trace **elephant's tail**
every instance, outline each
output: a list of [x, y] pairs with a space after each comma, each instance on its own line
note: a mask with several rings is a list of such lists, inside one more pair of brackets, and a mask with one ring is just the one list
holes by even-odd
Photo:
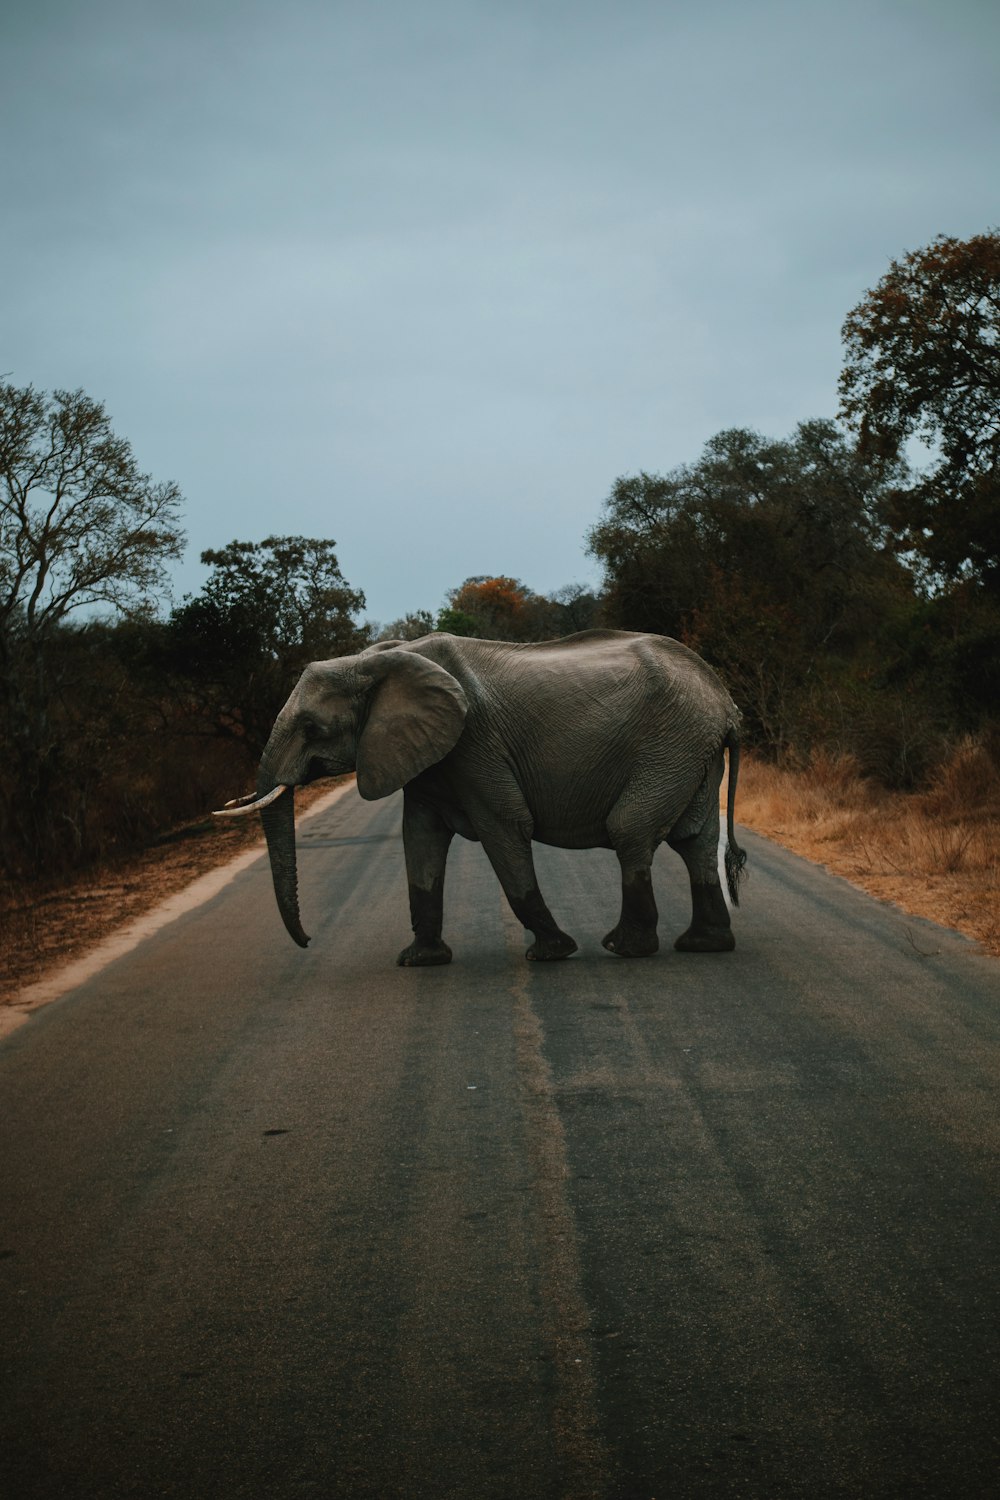
[[735, 801], [740, 759], [740, 744], [738, 731], [731, 728], [724, 741], [729, 753], [729, 765], [727, 811], [727, 842], [724, 859], [728, 890], [734, 905], [739, 906], [739, 889], [741, 881], [746, 878], [746, 852], [740, 848], [735, 839], [734, 822]]

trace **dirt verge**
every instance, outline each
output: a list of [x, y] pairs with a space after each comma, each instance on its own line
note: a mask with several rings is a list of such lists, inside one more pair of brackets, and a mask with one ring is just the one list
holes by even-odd
[[[210, 816], [172, 829], [141, 855], [101, 865], [75, 880], [24, 892], [0, 890], [0, 1005], [9, 1005], [23, 990], [64, 965], [78, 959], [124, 925], [142, 915], [207, 872], [216, 869], [263, 842], [259, 819], [255, 816], [242, 820], [217, 819]], [[296, 792], [296, 811], [305, 811], [350, 776], [321, 782]]]

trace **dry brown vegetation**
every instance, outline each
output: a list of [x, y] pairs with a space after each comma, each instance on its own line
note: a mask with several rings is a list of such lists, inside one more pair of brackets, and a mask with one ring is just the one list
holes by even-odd
[[890, 792], [862, 775], [852, 757], [815, 753], [807, 766], [792, 771], [748, 757], [741, 768], [737, 810], [739, 821], [909, 912], [954, 928], [977, 940], [987, 952], [1000, 956], [1000, 745], [993, 737], [965, 738], [941, 764], [927, 788], [919, 793]]

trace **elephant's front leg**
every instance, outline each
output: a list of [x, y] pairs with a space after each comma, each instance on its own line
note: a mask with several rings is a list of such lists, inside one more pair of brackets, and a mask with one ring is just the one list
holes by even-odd
[[408, 885], [413, 942], [398, 955], [397, 965], [407, 967], [449, 964], [452, 957], [451, 949], [442, 939], [444, 876], [447, 856], [453, 832], [436, 812], [404, 791], [403, 836]]
[[546, 961], [566, 958], [578, 949], [576, 941], [558, 927], [539, 890], [532, 856], [530, 835], [515, 826], [505, 825], [489, 831], [479, 829], [482, 844], [498, 878], [513, 912], [522, 925], [534, 935], [534, 941], [526, 951], [526, 957], [533, 961]]

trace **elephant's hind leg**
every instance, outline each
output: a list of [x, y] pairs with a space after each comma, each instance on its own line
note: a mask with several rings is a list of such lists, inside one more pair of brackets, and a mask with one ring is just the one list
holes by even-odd
[[442, 940], [444, 875], [447, 856], [453, 833], [435, 811], [404, 793], [403, 836], [408, 882], [411, 919], [414, 939], [398, 956], [397, 965], [404, 967], [436, 966], [450, 963], [452, 956], [451, 948]]
[[610, 952], [623, 957], [637, 957], [650, 956], [658, 951], [659, 941], [657, 933], [658, 913], [653, 892], [650, 868], [627, 868], [622, 864], [622, 909], [618, 924], [602, 939], [602, 945]]
[[729, 952], [736, 948], [729, 911], [721, 886], [718, 870], [718, 851], [720, 828], [718, 795], [722, 772], [721, 754], [717, 763], [710, 768], [697, 794], [669, 835], [667, 842], [683, 859], [689, 874], [692, 898], [692, 917], [689, 928], [676, 939], [674, 946], [678, 951], [697, 953]]
[[681, 952], [704, 953], [732, 952], [736, 945], [728, 909], [721, 887], [717, 880], [714, 884], [692, 881], [692, 920], [689, 928], [675, 940], [674, 947]]

